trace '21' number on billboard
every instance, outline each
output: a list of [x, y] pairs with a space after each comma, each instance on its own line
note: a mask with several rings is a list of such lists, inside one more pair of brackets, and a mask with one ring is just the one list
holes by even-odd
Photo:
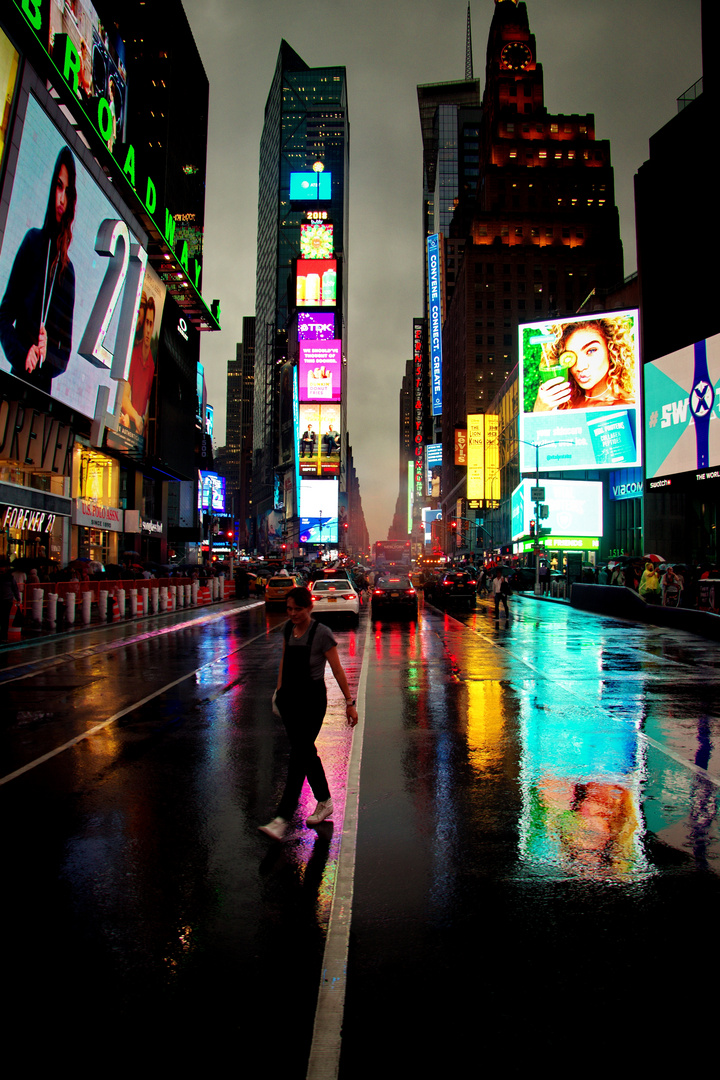
[[[123, 220], [104, 219], [100, 225], [94, 247], [98, 254], [108, 258], [109, 262], [78, 350], [79, 354], [97, 367], [109, 368], [113, 380], [128, 380], [136, 319], [148, 257], [147, 252], [138, 244], [131, 243], [128, 227]], [[122, 299], [113, 354], [103, 345], [121, 293]]]

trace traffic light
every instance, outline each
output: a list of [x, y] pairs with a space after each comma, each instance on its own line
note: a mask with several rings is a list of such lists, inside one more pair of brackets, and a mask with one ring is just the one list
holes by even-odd
[[536, 535], [536, 523], [535, 519], [531, 519], [530, 522], [530, 536], [533, 537]]
[[457, 533], [457, 521], [454, 520], [450, 522], [450, 528], [452, 533], [455, 534]]

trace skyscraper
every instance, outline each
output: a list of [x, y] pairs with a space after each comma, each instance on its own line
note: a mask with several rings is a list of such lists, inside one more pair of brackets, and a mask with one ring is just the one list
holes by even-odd
[[[338, 406], [335, 412], [325, 407], [331, 423], [322, 422], [324, 429], [337, 426], [344, 446], [345, 422], [346, 287], [348, 219], [347, 182], [349, 143], [345, 69], [341, 67], [310, 68], [283, 40], [266, 106], [260, 149], [253, 444], [253, 479], [254, 507], [262, 534], [270, 515], [280, 512], [289, 542], [300, 541], [298, 445], [288, 433], [294, 429], [292, 387], [304, 332], [298, 329], [298, 313], [317, 312], [316, 327], [322, 323], [325, 330], [306, 331], [336, 343], [332, 404]], [[342, 469], [338, 448], [335, 477], [344, 491]], [[298, 265], [305, 258], [317, 260], [312, 267]], [[302, 229], [311, 249], [301, 247]], [[317, 438], [318, 455], [323, 445]], [[318, 475], [323, 467], [318, 457]]]
[[549, 114], [544, 102], [543, 73], [524, 3], [496, 0], [487, 46], [485, 83], [479, 127], [479, 173], [476, 197], [469, 206], [459, 205], [449, 232], [465, 240], [464, 255], [443, 330], [443, 498], [458, 499], [464, 471], [453, 466], [453, 429], [465, 426], [467, 414], [488, 412], [491, 401], [517, 366], [517, 325], [543, 317], [576, 312], [593, 289], [610, 287], [622, 279], [623, 261], [608, 141], [596, 141], [593, 115]]

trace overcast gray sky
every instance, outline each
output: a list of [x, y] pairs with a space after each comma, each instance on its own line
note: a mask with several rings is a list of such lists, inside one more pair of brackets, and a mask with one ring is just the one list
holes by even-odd
[[[203, 334], [202, 352], [210, 402], [215, 405], [216, 445], [225, 443], [225, 367], [242, 335], [242, 316], [254, 314], [259, 144], [265, 103], [283, 36], [311, 67], [343, 65], [347, 68], [350, 145], [349, 324], [348, 331], [349, 429], [371, 541], [387, 537], [398, 491], [398, 406], [400, 383], [411, 345], [412, 317], [422, 315], [421, 144], [416, 85], [464, 78], [466, 0], [202, 0], [182, 0], [211, 84], [203, 285], [205, 299], [221, 298], [223, 332]], [[527, 0], [529, 19], [544, 72], [545, 104], [549, 112], [595, 114], [596, 139], [610, 139], [627, 274], [635, 270], [633, 175], [648, 155], [648, 138], [676, 113], [676, 98], [701, 76], [700, 0]], [[475, 74], [484, 90], [485, 49], [495, 0], [471, 0]]]

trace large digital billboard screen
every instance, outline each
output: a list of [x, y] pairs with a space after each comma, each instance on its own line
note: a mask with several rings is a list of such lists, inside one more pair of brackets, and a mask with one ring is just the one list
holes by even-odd
[[341, 444], [340, 429], [340, 405], [336, 403], [306, 403], [299, 406], [299, 426], [298, 455], [300, 477], [309, 477], [338, 476], [340, 471]]
[[439, 234], [433, 234], [427, 238], [428, 309], [429, 313], [429, 325], [432, 416], [442, 415], [442, 303], [440, 257], [440, 243]]
[[297, 284], [296, 299], [298, 308], [311, 307], [335, 307], [337, 291], [337, 261], [333, 259], [298, 259], [297, 264]]
[[431, 497], [440, 498], [440, 494], [442, 470], [442, 443], [436, 443], [426, 445], [426, 495]]
[[467, 481], [466, 492], [468, 500], [477, 501], [485, 501], [488, 506], [500, 501], [499, 435], [499, 417], [495, 414], [468, 414], [467, 419]]
[[152, 391], [158, 364], [158, 354], [161, 326], [166, 295], [166, 286], [151, 267], [147, 265], [144, 278], [140, 304], [138, 311], [128, 379], [123, 385], [121, 412], [117, 431], [107, 430], [106, 443], [108, 447], [118, 449], [137, 460], [145, 455], [146, 434]]
[[333, 224], [318, 222], [300, 224], [300, 249], [301, 257], [305, 259], [330, 259], [333, 255]]
[[212, 471], [200, 471], [198, 489], [198, 509], [203, 511], [224, 514], [226, 509], [226, 482], [225, 478]]
[[[579, 470], [639, 465], [641, 460], [639, 324], [637, 309], [521, 325], [519, 331], [520, 412], [520, 471]], [[536, 463], [536, 444], [539, 449]]]
[[107, 147], [112, 153], [116, 139], [124, 142], [127, 86], [124, 42], [111, 23], [102, 24], [94, 5], [88, 0], [72, 0], [72, 3], [50, 2], [49, 37], [48, 45], [60, 70], [64, 68], [64, 56], [55, 54], [55, 38], [57, 34], [66, 34], [71, 40], [79, 58], [78, 93], [82, 100], [104, 98], [109, 105], [110, 135]]
[[299, 311], [298, 316], [298, 340], [321, 341], [330, 341], [335, 339], [335, 314], [310, 311]]
[[333, 480], [301, 479], [300, 498], [300, 543], [322, 543], [333, 544], [338, 542], [338, 482]]
[[0, 167], [2, 163], [4, 150], [8, 134], [8, 127], [11, 115], [11, 109], [17, 77], [19, 61], [19, 55], [3, 31], [0, 28], [0, 96], [3, 107], [0, 116]]
[[[145, 255], [121, 217], [33, 96], [29, 95], [15, 172], [9, 197], [9, 205], [0, 258], [0, 367], [87, 417], [94, 416], [99, 386], [110, 387], [110, 407], [115, 400], [115, 383], [110, 379], [111, 369], [126, 371], [140, 302]], [[120, 346], [118, 328], [125, 334]]]
[[[599, 481], [551, 480], [545, 479], [540, 482], [545, 491], [544, 503], [548, 508], [548, 517], [535, 524], [549, 529], [549, 535], [546, 542], [551, 544], [553, 536], [572, 537], [603, 537], [602, 491], [604, 485]], [[525, 478], [511, 495], [512, 519], [512, 539], [516, 540], [530, 534], [530, 523], [535, 517], [536, 507], [531, 496], [536, 481]]]
[[324, 171], [314, 172], [291, 172], [290, 177], [290, 200], [295, 201], [323, 201], [331, 199], [331, 173]]
[[646, 474], [649, 490], [666, 486], [661, 480], [684, 473], [695, 473], [698, 480], [708, 480], [707, 469], [717, 472], [720, 462], [720, 334], [702, 340], [645, 365], [645, 400]]
[[318, 401], [337, 402], [341, 401], [342, 344], [341, 340], [311, 342], [303, 341], [299, 342], [299, 386], [300, 400], [307, 402]]

